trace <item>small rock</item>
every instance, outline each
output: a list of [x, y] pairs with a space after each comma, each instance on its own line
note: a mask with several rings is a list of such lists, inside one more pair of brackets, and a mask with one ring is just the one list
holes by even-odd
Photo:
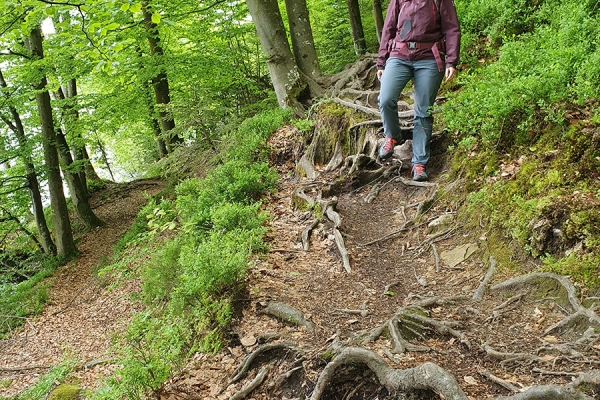
[[428, 225], [429, 228], [448, 225], [452, 223], [455, 219], [455, 215], [453, 214], [444, 214], [440, 216], [431, 221]]
[[252, 335], [248, 335], [241, 338], [240, 341], [243, 346], [248, 347], [255, 345], [257, 342], [257, 338]]

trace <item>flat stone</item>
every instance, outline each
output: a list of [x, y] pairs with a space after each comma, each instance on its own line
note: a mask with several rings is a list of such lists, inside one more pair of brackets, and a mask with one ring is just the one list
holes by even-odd
[[474, 243], [468, 243], [449, 251], [445, 251], [440, 254], [441, 258], [448, 266], [452, 267], [456, 266], [471, 256], [474, 252], [478, 250], [478, 245]]

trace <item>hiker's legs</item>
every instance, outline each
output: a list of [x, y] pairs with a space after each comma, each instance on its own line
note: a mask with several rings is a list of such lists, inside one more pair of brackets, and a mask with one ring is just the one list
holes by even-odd
[[380, 91], [378, 101], [385, 136], [400, 141], [401, 137], [399, 120], [398, 115], [398, 98], [409, 80], [413, 78], [413, 70], [411, 62], [401, 60], [397, 58], [391, 58], [387, 60], [385, 69], [380, 82]]
[[430, 143], [433, 126], [433, 118], [430, 112], [438, 92], [444, 73], [439, 71], [435, 60], [419, 60], [412, 63], [414, 71], [414, 123], [412, 144], [413, 150], [412, 165], [419, 164], [426, 165], [430, 156]]

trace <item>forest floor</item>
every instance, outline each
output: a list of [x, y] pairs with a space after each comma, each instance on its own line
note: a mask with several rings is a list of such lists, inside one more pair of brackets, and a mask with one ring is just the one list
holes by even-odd
[[[366, 349], [396, 371], [408, 371], [430, 361], [449, 373], [469, 400], [479, 400], [511, 395], [533, 386], [554, 384], [564, 387], [600, 365], [600, 342], [594, 330], [596, 314], [578, 304], [573, 286], [555, 276], [538, 276], [533, 280], [506, 281], [518, 273], [499, 265], [488, 275], [495, 263], [487, 256], [488, 230], [481, 220], [477, 229], [462, 229], [446, 199], [462, 182], [438, 186], [447, 179], [444, 150], [434, 144], [434, 159], [429, 167], [430, 184], [413, 185], [407, 169], [394, 159], [372, 167], [395, 167], [396, 173], [379, 179], [379, 191], [375, 197], [372, 184], [357, 185], [351, 179], [339, 182], [340, 170], [323, 171], [316, 182], [295, 175], [299, 135], [292, 127], [279, 130], [269, 142], [278, 153], [291, 155], [274, 163], [280, 175], [277, 191], [264, 200], [264, 208], [270, 215], [269, 252], [254, 259], [247, 276], [247, 292], [240, 299], [225, 348], [216, 355], [196, 354], [182, 371], [165, 384], [155, 396], [162, 400], [195, 399], [417, 399], [464, 398], [424, 389], [394, 392], [380, 383], [370, 365], [374, 358], [354, 358], [328, 377], [322, 372], [331, 365], [331, 355], [350, 349]], [[110, 290], [93, 272], [111, 252], [145, 202], [143, 193], [155, 194], [163, 187], [160, 181], [139, 181], [96, 194], [95, 211], [108, 224], [83, 236], [78, 244], [81, 256], [59, 269], [51, 279], [50, 302], [42, 314], [24, 325], [11, 339], [1, 343], [0, 380], [10, 383], [0, 388], [0, 396], [9, 396], [31, 386], [52, 366], [69, 356], [94, 366], [79, 369], [74, 375], [81, 386], [91, 388], [117, 367], [104, 360], [112, 335], [125, 327], [136, 307], [128, 295], [139, 290], [139, 281]], [[350, 272], [344, 267], [333, 224], [320, 212], [292, 205], [299, 188], [304, 188], [307, 195], [326, 200], [336, 198], [335, 209], [342, 221], [338, 228], [349, 255]], [[536, 271], [539, 265], [524, 256], [519, 274]], [[275, 302], [282, 304], [283, 312], [266, 312]], [[260, 381], [254, 390], [243, 391], [248, 384]], [[597, 386], [589, 387], [588, 394], [598, 396]], [[323, 388], [318, 397], [315, 388]]]
[[[486, 252], [488, 230], [480, 221], [476, 230], [461, 229], [445, 198], [451, 190], [459, 190], [460, 181], [437, 193], [433, 204], [427, 203], [438, 189], [437, 183], [447, 180], [444, 149], [434, 144], [434, 158], [428, 170], [431, 185], [412, 186], [408, 169], [400, 167], [400, 179], [394, 175], [379, 181], [382, 186], [374, 200], [367, 202], [373, 184], [358, 187], [347, 180], [337, 189], [335, 209], [341, 218], [340, 230], [350, 257], [351, 273], [345, 270], [331, 222], [317, 213], [292, 206], [299, 187], [312, 188], [314, 197], [332, 195], [330, 188], [339, 183], [340, 171], [321, 172], [316, 183], [294, 174], [297, 160], [291, 158], [278, 162], [280, 177], [278, 191], [265, 201], [265, 208], [272, 216], [269, 240], [271, 248], [267, 256], [257, 258], [248, 275], [248, 290], [226, 348], [215, 356], [197, 355], [183, 372], [166, 384], [158, 399], [317, 399], [313, 393], [332, 354], [357, 345], [372, 351], [394, 369], [406, 370], [430, 361], [450, 372], [469, 399], [478, 400], [511, 395], [536, 385], [568, 385], [582, 372], [596, 369], [600, 361], [600, 343], [597, 335], [579, 346], [574, 343], [585, 335], [564, 319], [575, 312], [565, 300], [568, 290], [551, 277], [530, 281], [518, 281], [503, 288], [491, 286], [513, 277], [517, 273], [497, 265], [490, 281], [483, 281], [491, 263]], [[390, 394], [360, 361], [348, 364], [327, 381], [321, 399], [425, 399], [458, 398], [428, 390]], [[270, 141], [280, 154], [294, 154], [296, 132], [281, 129]], [[273, 302], [282, 303], [300, 312], [287, 317], [266, 311]], [[520, 274], [534, 271], [540, 266], [524, 257]], [[262, 384], [249, 393], [244, 388], [259, 380], [260, 371], [269, 371]], [[414, 323], [410, 310], [418, 308], [418, 314], [429, 317], [428, 322]], [[306, 251], [301, 235], [312, 226]], [[382, 163], [384, 167], [401, 166], [396, 159]], [[268, 351], [266, 343], [289, 343]], [[292, 323], [303, 318], [310, 322], [306, 325]], [[432, 320], [443, 323], [448, 329], [439, 328]], [[482, 299], [473, 300], [477, 290]]]
[[107, 224], [83, 235], [76, 243], [80, 254], [77, 258], [59, 268], [49, 280], [49, 302], [40, 315], [28, 321], [8, 340], [0, 342], [0, 396], [11, 396], [34, 385], [51, 368], [68, 358], [79, 361], [82, 366], [72, 377], [85, 387], [93, 387], [101, 377], [109, 374], [117, 367], [106, 363], [103, 358], [110, 348], [112, 335], [126, 328], [132, 315], [139, 307], [130, 300], [130, 294], [140, 291], [138, 281], [132, 281], [121, 287], [108, 288], [95, 272], [102, 264], [103, 260], [110, 258], [114, 247], [129, 228], [138, 212], [148, 202], [144, 194], [154, 195], [164, 188], [165, 182], [154, 180], [142, 180], [123, 184], [110, 184], [104, 189], [95, 193], [91, 201], [94, 212]]

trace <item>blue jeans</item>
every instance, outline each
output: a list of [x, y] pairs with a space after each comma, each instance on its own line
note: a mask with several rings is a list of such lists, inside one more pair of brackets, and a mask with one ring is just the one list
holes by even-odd
[[396, 58], [391, 58], [387, 60], [384, 72], [381, 78], [380, 92], [378, 100], [385, 136], [399, 140], [401, 139], [400, 127], [398, 115], [398, 99], [403, 89], [410, 80], [414, 79], [414, 122], [412, 146], [413, 150], [412, 164], [427, 164], [430, 154], [429, 144], [431, 139], [433, 124], [433, 118], [430, 112], [438, 92], [444, 73], [439, 71], [435, 60], [425, 60], [409, 61]]

